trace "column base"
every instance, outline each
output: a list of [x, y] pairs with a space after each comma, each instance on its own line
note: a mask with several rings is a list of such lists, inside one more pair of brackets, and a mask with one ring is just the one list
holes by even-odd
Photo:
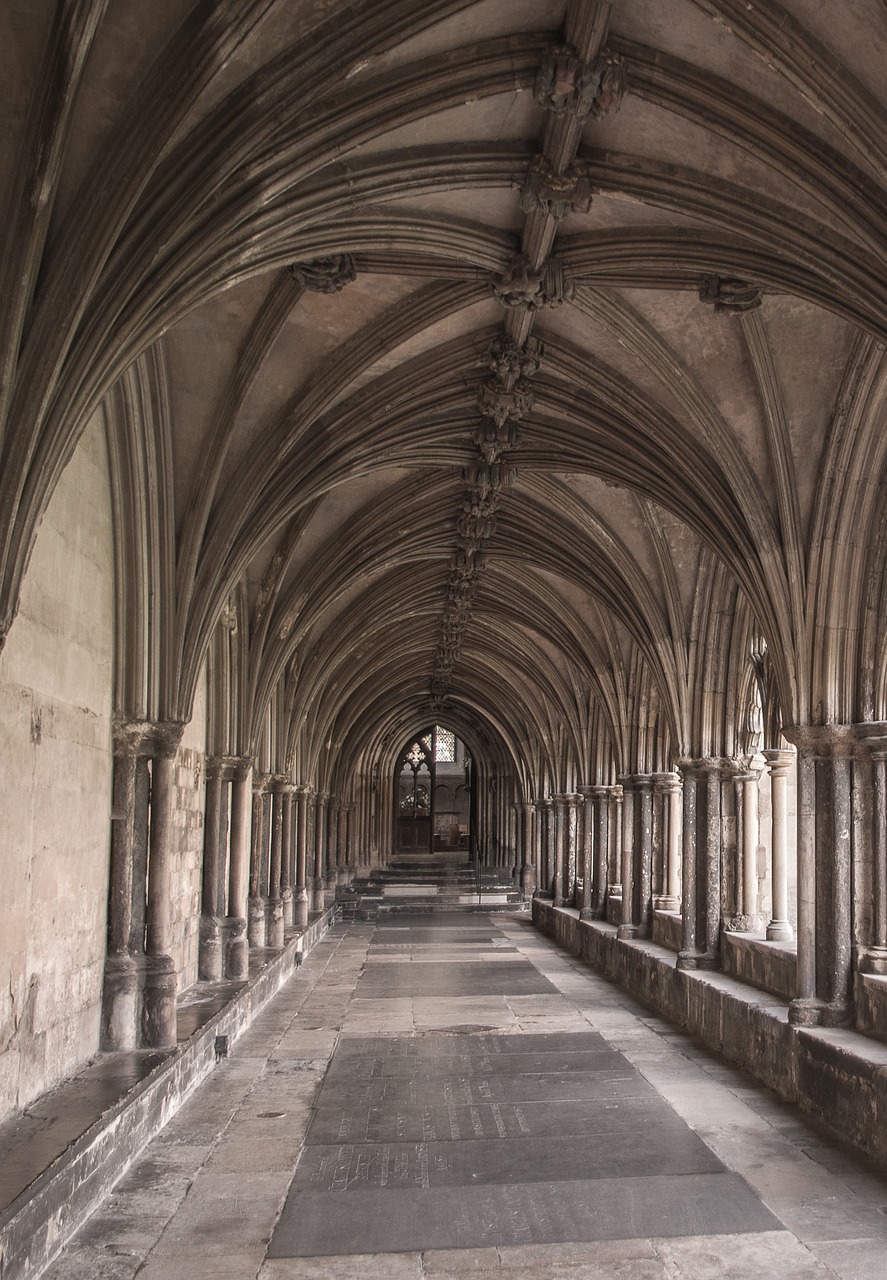
[[581, 907], [579, 915], [580, 920], [588, 920], [597, 918], [595, 910], [591, 907]]
[[221, 921], [218, 917], [203, 915], [200, 920], [198, 967], [198, 978], [203, 981], [215, 982], [221, 980], [223, 972], [223, 950]]
[[264, 899], [260, 897], [251, 897], [248, 901], [248, 940], [251, 948], [264, 948], [267, 944], [267, 926], [266, 905]]
[[618, 926], [616, 936], [618, 940], [631, 940], [637, 936], [638, 926], [631, 924], [622, 924]]
[[798, 997], [789, 1004], [788, 1019], [791, 1025], [803, 1027], [814, 1027], [818, 1026], [838, 1028], [850, 1026], [852, 1019], [850, 1006], [843, 1002], [827, 1002], [815, 997]]
[[307, 926], [308, 922], [310, 905], [307, 892], [304, 886], [295, 890], [293, 901], [293, 913], [294, 917], [293, 922], [295, 928], [303, 928]]
[[533, 896], [535, 888], [535, 878], [532, 867], [527, 866], [520, 869], [520, 887], [521, 891], [525, 897], [529, 898]]
[[793, 928], [788, 921], [774, 919], [770, 921], [766, 928], [765, 938], [770, 941], [791, 941], [794, 936]]
[[657, 895], [653, 900], [653, 909], [656, 910], [676, 913], [680, 911], [680, 901], [677, 897], [670, 895]]
[[139, 1041], [140, 966], [130, 953], [108, 955], [105, 962], [102, 1001], [100, 1048], [104, 1051], [127, 1051], [137, 1049]]
[[708, 953], [688, 950], [679, 952], [676, 963], [677, 969], [690, 970], [706, 970], [713, 971], [719, 969], [718, 958]]
[[266, 944], [269, 948], [280, 949], [284, 946], [284, 928], [283, 901], [279, 898], [270, 898], [266, 905]]
[[887, 975], [887, 948], [879, 946], [860, 948], [857, 968], [860, 973], [879, 976]]
[[177, 1041], [177, 1012], [176, 1003], [177, 977], [173, 960], [169, 955], [156, 955], [145, 958], [142, 1015], [142, 1043], [146, 1048], [160, 1049], [175, 1048]]
[[225, 978], [236, 981], [246, 981], [249, 975], [249, 945], [247, 937], [247, 919], [240, 917], [227, 917], [224, 921], [224, 936]]

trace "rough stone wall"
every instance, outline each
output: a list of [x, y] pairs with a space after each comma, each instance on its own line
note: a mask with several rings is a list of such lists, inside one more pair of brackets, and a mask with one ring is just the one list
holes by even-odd
[[186, 728], [176, 762], [176, 803], [173, 828], [175, 841], [172, 876], [172, 907], [171, 916], [173, 936], [171, 953], [176, 966], [179, 989], [183, 989], [197, 980], [205, 799], [206, 692], [206, 673], [204, 669], [199, 682], [192, 718]]
[[97, 1049], [105, 942], [112, 764], [111, 729], [114, 615], [113, 550], [108, 468], [103, 429], [93, 421], [62, 476], [42, 522], [22, 592], [19, 612], [0, 658], [0, 1088], [0, 1116], [19, 1108], [83, 1064]]

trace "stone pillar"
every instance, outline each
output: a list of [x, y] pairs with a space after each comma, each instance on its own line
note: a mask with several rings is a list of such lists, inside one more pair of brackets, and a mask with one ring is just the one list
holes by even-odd
[[581, 857], [582, 875], [582, 894], [579, 904], [581, 920], [593, 918], [594, 846], [595, 825], [594, 820], [594, 799], [596, 788], [587, 785], [578, 787], [582, 798], [583, 810]]
[[314, 803], [315, 823], [314, 873], [313, 878], [313, 898], [312, 905], [314, 911], [322, 912], [325, 908], [324, 885], [324, 879], [327, 833], [327, 803], [329, 798], [326, 793], [316, 793]]
[[887, 722], [873, 722], [854, 726], [869, 755], [871, 773], [870, 782], [869, 823], [870, 837], [868, 848], [870, 864], [872, 913], [867, 942], [859, 948], [858, 967], [862, 973], [887, 975]]
[[793, 930], [788, 918], [788, 897], [787, 884], [788, 862], [788, 818], [787, 789], [788, 777], [795, 764], [795, 752], [768, 748], [763, 752], [771, 779], [771, 881], [772, 917], [766, 928], [766, 939], [774, 941], [790, 941], [793, 937]]
[[547, 825], [546, 800], [542, 797], [538, 797], [535, 802], [536, 856], [536, 894], [543, 896], [549, 896], [550, 882], [548, 874], [547, 853]]
[[538, 861], [537, 845], [536, 808], [532, 802], [522, 802], [520, 806], [523, 820], [522, 833], [521, 861], [519, 873], [519, 887], [524, 898], [529, 899], [533, 896], [536, 885], [536, 870]]
[[[799, 825], [798, 890], [798, 957], [799, 995], [789, 1008], [789, 1020], [798, 1025], [847, 1025], [851, 1015], [852, 941], [852, 813], [851, 764], [855, 748], [855, 733], [850, 725], [794, 726], [782, 732], [797, 747], [802, 821]], [[815, 994], [808, 994], [812, 979]], [[805, 764], [812, 760], [812, 772]]]
[[557, 875], [557, 860], [556, 856], [557, 840], [557, 818], [556, 805], [553, 798], [549, 797], [543, 802], [545, 823], [546, 886], [550, 897], [554, 900]]
[[223, 960], [222, 919], [224, 908], [219, 899], [224, 897], [225, 854], [227, 847], [227, 780], [225, 774], [225, 763], [220, 757], [208, 757], [206, 763], [206, 787], [202, 884], [202, 910], [200, 924], [198, 976], [202, 981], [219, 981], [223, 974]]
[[681, 816], [682, 798], [681, 779], [678, 773], [663, 772], [654, 775], [655, 785], [662, 798], [662, 845], [663, 873], [662, 892], [654, 904], [658, 910], [676, 912], [680, 910], [681, 836]]
[[634, 807], [633, 876], [634, 902], [632, 911], [635, 936], [645, 938], [650, 937], [651, 929], [653, 835], [653, 797], [654, 783], [652, 775], [639, 774], [634, 777]]
[[593, 880], [591, 905], [592, 917], [599, 919], [604, 917], [606, 909], [606, 898], [608, 889], [609, 815], [609, 788], [602, 786], [591, 787], [594, 816], [594, 835], [592, 873]]
[[[613, 905], [621, 919], [623, 888], [621, 880], [622, 874], [622, 833], [624, 798], [622, 785], [616, 784], [608, 787], [609, 829], [608, 850], [609, 878], [609, 895], [613, 900]], [[611, 922], [616, 922], [614, 917], [607, 915]]]
[[303, 784], [296, 789], [295, 796], [296, 810], [295, 833], [296, 855], [294, 898], [294, 926], [303, 929], [308, 923], [310, 905], [307, 883], [308, 853], [308, 798], [309, 788]]
[[554, 906], [566, 905], [565, 866], [567, 858], [568, 834], [568, 818], [565, 792], [553, 795], [553, 824], [555, 837], [554, 848], [552, 893]]
[[131, 725], [115, 725], [113, 792], [111, 820], [111, 850], [108, 911], [108, 946], [105, 964], [102, 1004], [101, 1048], [107, 1051], [136, 1049], [140, 1042], [140, 980], [143, 967], [143, 943], [135, 924], [135, 902], [139, 895], [144, 901], [144, 868], [138, 873], [136, 845], [147, 831], [147, 814], [140, 820], [137, 802], [137, 771], [146, 765], [140, 753], [141, 732], [135, 733]]
[[251, 851], [249, 878], [248, 927], [248, 940], [251, 948], [264, 948], [267, 944], [266, 886], [263, 873], [266, 860], [265, 850], [268, 837], [266, 826], [265, 790], [270, 775], [253, 773], [252, 800]]
[[566, 859], [564, 873], [564, 895], [566, 902], [573, 906], [577, 905], [578, 881], [581, 839], [582, 796], [577, 793], [567, 793], [565, 797], [566, 811]]
[[150, 850], [146, 904], [146, 955], [142, 1013], [142, 1042], [147, 1048], [174, 1048], [177, 1041], [176, 995], [177, 981], [175, 968], [170, 953], [172, 942], [171, 919], [172, 886], [171, 880], [173, 821], [175, 802], [175, 760], [184, 726], [180, 721], [153, 725], [154, 743], [152, 757], [150, 824]]
[[622, 794], [621, 867], [622, 895], [621, 904], [621, 920], [617, 932], [617, 938], [632, 938], [635, 933], [633, 914], [635, 904], [634, 881], [634, 828], [635, 796], [632, 776], [627, 776], [620, 779]]
[[282, 892], [283, 872], [283, 821], [286, 779], [276, 774], [270, 781], [269, 786], [271, 798], [270, 847], [268, 894], [266, 908], [266, 941], [268, 946], [279, 949], [284, 946], [284, 918]]
[[288, 781], [283, 789], [282, 869], [281, 892], [284, 930], [292, 930], [294, 923], [295, 846], [294, 815], [294, 788]]
[[697, 936], [697, 862], [696, 858], [697, 788], [697, 777], [692, 761], [683, 761], [679, 765], [682, 781], [682, 948], [677, 959], [677, 968], [696, 968], [698, 955]]
[[246, 980], [249, 973], [249, 945], [247, 935], [247, 907], [249, 863], [251, 840], [251, 801], [252, 793], [251, 776], [252, 760], [248, 756], [230, 760], [232, 770], [231, 791], [230, 852], [228, 874], [228, 914], [224, 922], [224, 973], [227, 978], [238, 981]]
[[745, 931], [754, 932], [758, 929], [758, 887], [757, 864], [759, 837], [759, 795], [758, 772], [753, 769], [739, 776], [738, 785], [741, 791], [742, 837], [742, 913], [745, 919]]

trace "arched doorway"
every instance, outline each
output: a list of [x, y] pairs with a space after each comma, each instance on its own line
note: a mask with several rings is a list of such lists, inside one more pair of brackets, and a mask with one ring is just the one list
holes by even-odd
[[396, 816], [395, 849], [402, 853], [463, 852], [466, 859], [471, 845], [472, 812], [471, 793], [472, 762], [464, 743], [451, 731], [440, 725], [432, 725], [408, 741], [398, 759], [395, 780], [395, 812]]

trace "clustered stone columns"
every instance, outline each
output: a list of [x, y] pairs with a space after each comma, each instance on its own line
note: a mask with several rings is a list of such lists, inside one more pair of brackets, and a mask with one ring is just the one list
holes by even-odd
[[737, 791], [737, 807], [741, 828], [741, 838], [739, 844], [741, 852], [741, 892], [740, 915], [736, 922], [742, 932], [755, 932], [758, 926], [758, 855], [759, 833], [759, 771], [753, 768], [749, 758], [749, 767], [736, 775], [735, 784]]
[[789, 1020], [798, 1025], [843, 1025], [849, 1021], [852, 966], [851, 848], [852, 832], [852, 785], [851, 764], [855, 746], [853, 729], [845, 725], [825, 726], [792, 726], [782, 732], [798, 749], [798, 887], [797, 942], [798, 995], [789, 1008]]
[[721, 919], [721, 786], [724, 762], [714, 757], [681, 762], [680, 768], [683, 784], [682, 946], [677, 963], [680, 968], [714, 969], [718, 966]]
[[121, 721], [115, 725], [111, 863], [109, 894], [109, 939], [104, 982], [101, 1043], [104, 1049], [167, 1048], [176, 1044], [176, 973], [171, 954], [171, 833], [175, 793], [175, 759], [184, 727], [180, 722]]
[[581, 901], [576, 902], [580, 909], [580, 918], [585, 919], [592, 918], [592, 893], [594, 874], [594, 788], [586, 785], [579, 788], [583, 804], [582, 810], [583, 816], [581, 827], [582, 832], [581, 851], [582, 886]]
[[247, 936], [248, 894], [250, 848], [250, 809], [252, 789], [252, 760], [248, 756], [232, 759], [230, 810], [230, 852], [228, 874], [228, 914], [224, 921], [225, 976], [233, 980], [246, 980], [249, 972], [249, 945]]

